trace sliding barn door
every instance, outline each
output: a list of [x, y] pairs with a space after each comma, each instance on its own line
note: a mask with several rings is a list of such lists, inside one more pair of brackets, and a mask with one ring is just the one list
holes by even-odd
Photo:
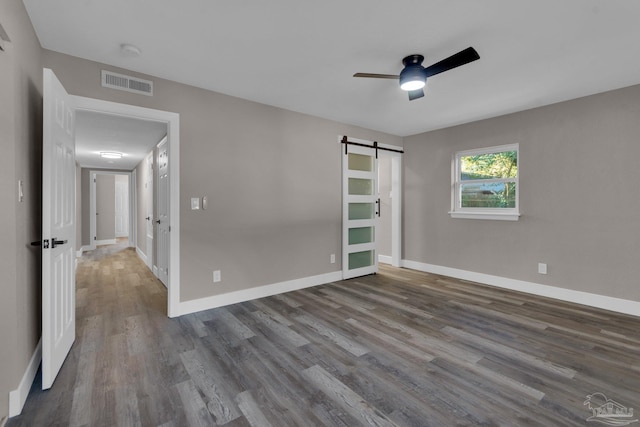
[[379, 214], [379, 201], [377, 189], [377, 174], [378, 166], [374, 148], [347, 145], [347, 154], [343, 154], [343, 257], [342, 262], [344, 279], [376, 273], [378, 269], [377, 258], [376, 233], [377, 221]]

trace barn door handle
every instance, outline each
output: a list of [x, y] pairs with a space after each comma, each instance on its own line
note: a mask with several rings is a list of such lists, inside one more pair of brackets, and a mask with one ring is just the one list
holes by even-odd
[[381, 201], [379, 197], [375, 202], [377, 206], [377, 212], [375, 213], [379, 218], [381, 215]]
[[67, 240], [58, 240], [55, 238], [53, 238], [52, 241], [51, 247], [52, 249], [56, 247], [56, 246], [63, 245], [67, 243]]

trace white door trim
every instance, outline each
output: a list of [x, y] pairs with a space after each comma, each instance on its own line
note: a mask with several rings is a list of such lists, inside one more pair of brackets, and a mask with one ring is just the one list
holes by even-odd
[[180, 196], [180, 146], [179, 123], [179, 114], [175, 113], [142, 107], [83, 97], [73, 96], [78, 109], [102, 113], [112, 114], [129, 117], [163, 122], [167, 124], [167, 135], [170, 141], [169, 154], [172, 164], [170, 171], [170, 196], [169, 207], [171, 222], [171, 233], [169, 257], [168, 304], [167, 312], [169, 317], [175, 317], [180, 315]]

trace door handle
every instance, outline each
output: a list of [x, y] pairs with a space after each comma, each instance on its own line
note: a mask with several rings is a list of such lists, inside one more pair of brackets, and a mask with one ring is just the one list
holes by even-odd
[[56, 247], [56, 246], [63, 245], [67, 243], [67, 240], [58, 240], [55, 238], [53, 238], [52, 241], [51, 247], [52, 249]]
[[148, 221], [150, 220], [150, 217], [149, 216], [144, 219]]
[[375, 202], [377, 206], [377, 210], [376, 215], [379, 217], [381, 217], [381, 201], [379, 197], [376, 202]]
[[33, 241], [32, 243], [31, 241], [31, 246], [41, 246], [42, 244], [42, 242], [40, 241]]
[[158, 225], [159, 224], [161, 223], [161, 220], [159, 219], [155, 221]]

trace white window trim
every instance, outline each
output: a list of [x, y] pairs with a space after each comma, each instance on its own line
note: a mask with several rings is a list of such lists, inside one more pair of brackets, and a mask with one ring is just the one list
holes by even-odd
[[[467, 150], [454, 153], [452, 161], [451, 209], [449, 212], [451, 218], [466, 219], [501, 220], [516, 221], [520, 218], [519, 204], [520, 188], [519, 184], [520, 166], [519, 143], [506, 145], [489, 147], [479, 149]], [[507, 182], [515, 181], [516, 185], [516, 193], [515, 208], [461, 208], [460, 188], [461, 182], [458, 178], [460, 177], [460, 163], [459, 159], [463, 157], [494, 153], [504, 151], [516, 151], [518, 159], [518, 173], [515, 179], [496, 179], [486, 180], [486, 182]]]

